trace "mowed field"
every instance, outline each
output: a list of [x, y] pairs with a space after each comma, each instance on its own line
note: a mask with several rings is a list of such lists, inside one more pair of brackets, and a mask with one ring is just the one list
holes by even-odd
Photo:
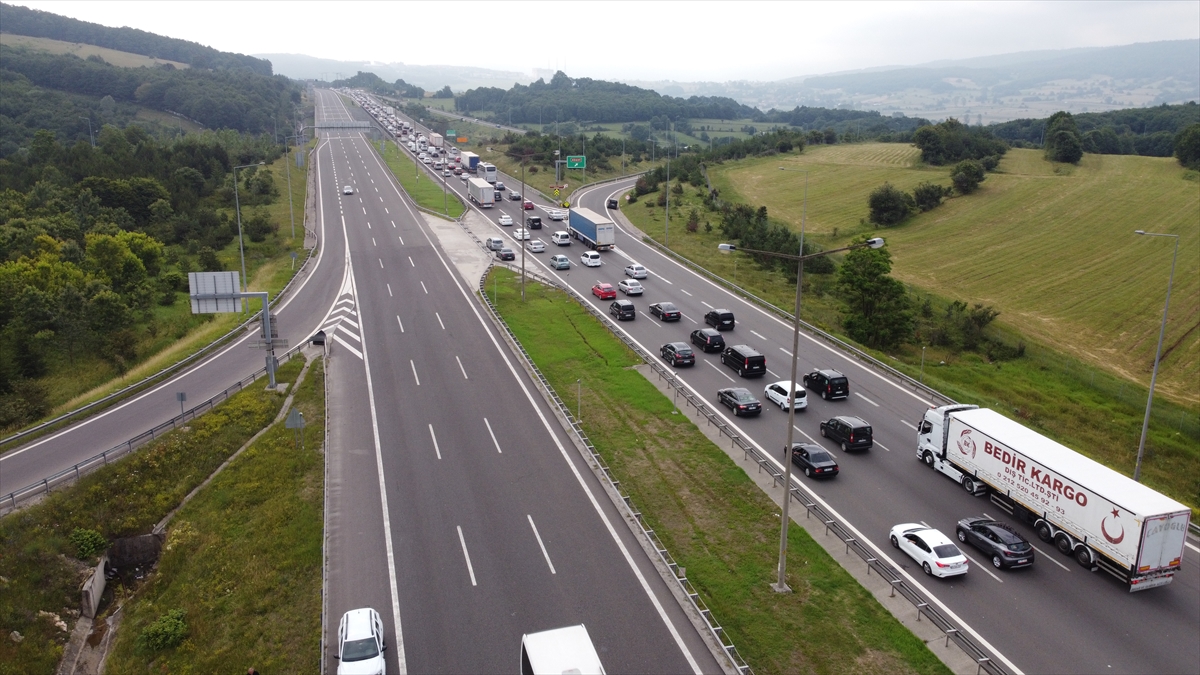
[[[1171, 398], [1195, 404], [1200, 398], [1200, 183], [1195, 173], [1183, 171], [1173, 159], [1086, 154], [1079, 167], [1045, 162], [1038, 150], [1011, 150], [975, 194], [948, 200], [942, 207], [913, 217], [900, 226], [877, 233], [887, 237], [897, 279], [945, 297], [990, 305], [1001, 311], [999, 321], [1028, 336], [1089, 363], [1148, 385], [1171, 263], [1172, 239], [1137, 236], [1136, 229], [1181, 235], [1158, 390]], [[803, 154], [752, 160], [709, 171], [716, 187], [728, 187], [753, 205], [766, 205], [771, 216], [800, 224], [806, 169], [808, 173], [807, 229], [828, 247], [843, 244], [856, 233], [877, 230], [860, 222], [866, 217], [869, 192], [886, 181], [906, 191], [926, 180], [949, 186], [949, 168], [920, 166], [918, 150], [901, 144], [862, 144], [808, 147]]]
[[51, 52], [57, 54], [73, 54], [82, 59], [98, 54], [106, 62], [114, 66], [134, 68], [139, 67], [151, 67], [168, 63], [177, 68], [190, 68], [188, 64], [150, 57], [88, 44], [67, 42], [53, 39], [3, 33], [0, 37], [0, 44], [16, 47], [22, 46], [34, 50]]

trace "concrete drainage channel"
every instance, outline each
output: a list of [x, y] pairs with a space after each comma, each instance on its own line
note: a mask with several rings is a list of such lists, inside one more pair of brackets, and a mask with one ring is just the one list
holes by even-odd
[[[806, 509], [806, 518], [816, 517], [823, 524], [826, 534], [833, 534], [867, 566], [869, 576], [871, 569], [891, 587], [891, 596], [899, 594], [909, 601], [917, 611], [917, 620], [926, 619], [944, 635], [947, 647], [953, 641], [975, 665], [977, 673], [987, 672], [993, 675], [1010, 675], [1004, 667], [991, 659], [981, 647], [901, 576], [891, 565], [876, 558], [871, 549], [856, 538], [850, 528], [827, 512], [802, 484], [794, 484], [788, 488], [788, 496]], [[686, 578], [679, 575], [679, 568], [651, 529], [646, 528], [638, 512], [591, 443], [568, 407], [552, 388], [497, 311], [485, 290], [486, 273], [479, 283], [480, 295], [497, 323], [517, 350], [527, 369], [539, 383], [563, 418], [567, 420], [578, 441], [587, 450], [594, 471], [619, 496], [631, 522], [636, 522], [663, 562], [672, 570], [676, 583], [705, 622], [709, 634], [720, 643], [725, 653], [739, 673], [752, 672]], [[783, 483], [783, 473], [773, 459], [766, 456], [728, 425], [711, 409], [680, 382], [674, 373], [660, 365], [654, 358], [615, 328], [607, 316], [595, 309], [572, 289], [542, 275], [527, 271], [527, 275], [539, 282], [562, 290], [573, 297], [631, 349], [674, 391], [676, 398], [680, 396], [724, 436], [751, 461], [771, 476], [773, 487]], [[520, 269], [504, 265], [520, 274]]]

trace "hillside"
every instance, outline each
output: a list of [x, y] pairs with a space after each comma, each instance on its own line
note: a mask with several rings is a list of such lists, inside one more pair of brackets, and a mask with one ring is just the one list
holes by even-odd
[[[1086, 155], [1078, 168], [1044, 162], [1040, 151], [1013, 149], [974, 195], [952, 199], [939, 209], [913, 217], [903, 225], [883, 232], [895, 261], [894, 275], [906, 282], [949, 298], [992, 305], [1001, 312], [998, 322], [1093, 365], [1144, 384], [1148, 384], [1170, 266], [1171, 242], [1135, 236], [1135, 228], [1182, 235], [1158, 390], [1179, 401], [1200, 402], [1200, 193], [1195, 172], [1185, 172], [1172, 159], [1130, 156]], [[715, 183], [727, 185], [751, 203], [765, 205], [774, 217], [799, 224], [804, 174], [778, 171], [779, 165], [809, 171], [808, 230], [824, 243], [841, 244], [862, 228], [868, 193], [885, 181], [907, 191], [925, 179], [948, 185], [948, 169], [919, 166], [917, 149], [893, 144], [813, 146], [797, 157], [748, 160], [711, 171]]]
[[509, 87], [516, 83], [526, 83], [531, 80], [527, 74], [478, 67], [392, 63], [376, 63], [364, 61], [342, 61], [299, 54], [271, 53], [255, 55], [271, 62], [275, 72], [294, 79], [331, 81], [348, 77], [359, 71], [371, 72], [388, 82], [401, 79], [429, 91], [435, 91], [449, 85], [455, 92], [477, 87]]
[[69, 54], [84, 60], [94, 56], [101, 59], [106, 63], [123, 68], [154, 67], [166, 65], [176, 68], [190, 68], [188, 64], [88, 44], [67, 42], [59, 40], [6, 33], [0, 33], [0, 44], [12, 47], [23, 47], [36, 51], [43, 51], [55, 54]]

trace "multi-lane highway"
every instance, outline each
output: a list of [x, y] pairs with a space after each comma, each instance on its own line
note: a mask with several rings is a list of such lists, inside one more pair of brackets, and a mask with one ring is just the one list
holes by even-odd
[[[448, 258], [372, 148], [359, 134], [341, 133], [323, 142], [317, 168], [323, 201], [321, 219], [347, 241], [345, 275], [339, 282], [336, 304], [324, 326], [330, 336], [327, 552], [327, 667], [333, 668], [337, 618], [348, 609], [373, 605], [384, 617], [389, 642], [388, 667], [403, 672], [510, 672], [517, 669], [521, 634], [583, 622], [610, 672], [717, 672], [720, 668], [591, 473], [490, 324], [472, 291], [448, 265]], [[320, 105], [339, 106], [341, 101], [322, 93]]]
[[[1190, 537], [1182, 570], [1168, 587], [1131, 594], [1117, 580], [1102, 572], [1094, 574], [1036, 539], [1028, 527], [1016, 525], [1039, 549], [1037, 564], [1029, 570], [997, 571], [969, 547], [972, 568], [968, 576], [939, 581], [924, 576], [913, 562], [886, 542], [890, 527], [901, 522], [924, 522], [953, 536], [954, 525], [962, 517], [984, 514], [1002, 519], [1003, 513], [986, 499], [973, 498], [951, 481], [927, 469], [915, 458], [916, 424], [932, 403], [812, 337], [802, 337], [799, 356], [800, 373], [815, 368], [836, 368], [850, 377], [852, 395], [845, 401], [828, 401], [810, 395], [808, 410], [797, 416], [797, 440], [821, 443], [835, 455], [843, 470], [835, 480], [820, 482], [796, 479], [851, 524], [876, 550], [910, 575], [941, 608], [953, 615], [1010, 670], [1034, 673], [1155, 672], [1200, 672], [1200, 549]], [[606, 207], [607, 199], [631, 188], [632, 180], [598, 186], [575, 194], [576, 203], [618, 221], [617, 248], [604, 254], [601, 268], [586, 268], [579, 264], [580, 242], [562, 248], [549, 243], [549, 233], [566, 227], [547, 220], [547, 229], [531, 233], [549, 244], [543, 254], [526, 253], [526, 264], [572, 288], [604, 313], [609, 303], [589, 294], [596, 280], [617, 284], [625, 266], [635, 261], [650, 269], [643, 296], [631, 298], [639, 311], [637, 319], [618, 326], [653, 355], [668, 341], [686, 341], [691, 330], [703, 326], [703, 313], [715, 307], [729, 308], [737, 315], [737, 328], [724, 336], [728, 344], [747, 344], [767, 356], [768, 375], [762, 380], [744, 380], [720, 363], [717, 355], [697, 354], [697, 364], [679, 375], [699, 396], [712, 401], [718, 388], [744, 385], [761, 397], [764, 385], [788, 377], [792, 339], [790, 325], [670, 259], [621, 226], [622, 220]], [[846, 454], [818, 434], [819, 421], [840, 414], [858, 415], [874, 425], [875, 447], [867, 453]], [[728, 420], [761, 448], [782, 459], [787, 415], [770, 405], [759, 418]], [[510, 233], [513, 228], [495, 224], [501, 212], [522, 223], [520, 203], [506, 201], [478, 212], [493, 223], [493, 234], [517, 243]], [[663, 324], [647, 313], [649, 303], [673, 301], [684, 314], [680, 323]], [[548, 269], [544, 260], [556, 253], [567, 253], [574, 263], [570, 273]], [[459, 181], [450, 178], [448, 185], [462, 195]]]

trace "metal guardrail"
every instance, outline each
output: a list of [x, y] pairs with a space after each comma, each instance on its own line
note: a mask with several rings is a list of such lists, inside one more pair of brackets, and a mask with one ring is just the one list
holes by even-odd
[[[798, 481], [789, 486], [788, 495], [806, 509], [806, 517], [817, 516], [824, 525], [827, 533], [833, 533], [845, 544], [848, 552], [852, 550], [868, 565], [868, 575], [872, 569], [891, 586], [893, 596], [898, 592], [916, 607], [918, 621], [925, 617], [945, 634], [947, 647], [952, 640], [969, 658], [976, 662], [978, 672], [986, 672], [992, 675], [1008, 675], [1008, 671], [996, 662], [952, 621], [930, 603], [890, 565], [882, 561], [842, 523], [809, 498], [807, 490]], [[766, 456], [728, 425], [710, 408], [681, 383], [674, 372], [664, 367], [632, 340], [618, 331], [609, 317], [593, 307], [574, 290], [542, 277], [542, 281], [562, 290], [573, 297], [630, 349], [634, 352], [690, 404], [750, 459], [772, 476], [775, 486], [783, 482], [784, 473], [772, 458]], [[486, 304], [520, 350], [522, 354], [577, 433], [592, 453], [597, 464], [619, 493], [619, 482], [612, 478], [609, 470], [585, 436], [567, 407], [549, 385], [493, 306], [485, 291], [481, 280], [481, 293]], [[686, 583], [688, 596], [709, 625], [714, 636], [725, 645], [720, 627], [713, 622], [710, 611], [702, 609], [691, 585]], [[659, 553], [673, 570], [678, 569], [665, 550]], [[642, 524], [648, 535], [660, 548], [657, 538]], [[621, 494], [632, 511], [633, 507], [628, 497]], [[736, 651], [730, 643], [726, 649]], [[640, 514], [636, 514], [638, 522], [642, 523]], [[541, 275], [531, 275], [536, 279]]]
[[[208, 411], [266, 374], [265, 366], [202, 403], [116, 446], [32, 484], [0, 497], [0, 515], [6, 515], [17, 508], [18, 503], [39, 494], [48, 494], [52, 488], [77, 480], [82, 476], [106, 465], [110, 462], [131, 453], [140, 446], [157, 438]], [[280, 363], [285, 363], [297, 354], [304, 345], [300, 344], [285, 352], [280, 358]]]

